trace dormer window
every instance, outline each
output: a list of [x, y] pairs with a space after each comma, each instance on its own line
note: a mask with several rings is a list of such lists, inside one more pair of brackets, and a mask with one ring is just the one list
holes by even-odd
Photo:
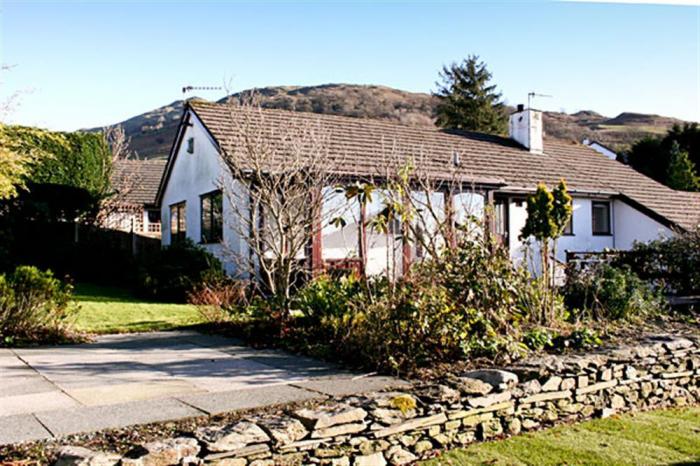
[[191, 137], [187, 139], [187, 152], [191, 154], [195, 153], [194, 152], [194, 137]]

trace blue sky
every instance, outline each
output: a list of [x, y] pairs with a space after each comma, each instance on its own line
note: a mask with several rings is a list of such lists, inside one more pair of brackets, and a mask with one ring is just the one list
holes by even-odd
[[[182, 98], [181, 87], [188, 84], [217, 86], [229, 80], [233, 91], [270, 85], [308, 85], [337, 82], [386, 85], [410, 91], [431, 92], [442, 65], [475, 53], [485, 60], [508, 104], [524, 103], [530, 90], [554, 96], [537, 100], [534, 107], [571, 112], [589, 108], [611, 117], [625, 110], [700, 120], [700, 7], [680, 6], [502, 1], [480, 2], [310, 2], [302, 3], [280, 2], [41, 2], [0, 0], [0, 62], [14, 66], [1, 77], [0, 100], [17, 91], [22, 91], [21, 104], [11, 116], [13, 122], [65, 130], [111, 124]], [[199, 92], [203, 98], [220, 98], [224, 92]]]

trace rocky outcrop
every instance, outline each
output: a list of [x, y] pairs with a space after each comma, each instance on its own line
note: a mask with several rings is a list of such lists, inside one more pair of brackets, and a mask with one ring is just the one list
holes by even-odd
[[75, 447], [65, 447], [59, 453], [58, 465], [104, 466], [117, 464], [150, 466], [175, 465], [263, 466], [315, 464], [329, 466], [389, 465], [396, 466], [409, 464], [433, 454], [434, 450], [451, 448], [567, 422], [595, 417], [606, 417], [619, 412], [700, 403], [700, 340], [658, 335], [629, 346], [613, 348], [586, 355], [548, 356], [522, 362], [515, 367], [479, 370], [450, 376], [439, 382], [415, 385], [400, 392], [377, 392], [332, 399], [312, 407], [290, 411], [286, 414], [258, 414], [228, 425], [211, 425], [193, 432], [191, 437], [182, 437], [142, 445], [123, 458]]

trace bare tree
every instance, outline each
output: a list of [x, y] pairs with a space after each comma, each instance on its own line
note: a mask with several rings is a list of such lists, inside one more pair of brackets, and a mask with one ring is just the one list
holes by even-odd
[[226, 217], [225, 222], [244, 243], [238, 250], [228, 251], [242, 272], [251, 278], [259, 278], [264, 291], [276, 297], [283, 308], [288, 309], [293, 289], [310, 270], [312, 239], [336, 212], [324, 208], [330, 198], [337, 194], [334, 188], [339, 182], [337, 166], [342, 162], [340, 158], [329, 154], [329, 134], [316, 122], [306, 117], [296, 115], [276, 121], [253, 102], [242, 103], [232, 100], [227, 103], [228, 118], [231, 125], [229, 136], [222, 144], [222, 159], [226, 170], [219, 183], [232, 215]]
[[100, 208], [94, 224], [104, 227], [114, 227], [119, 224], [123, 217], [132, 215], [136, 211], [140, 212], [142, 206], [137, 206], [127, 202], [127, 198], [142, 181], [142, 176], [136, 171], [127, 169], [126, 165], [119, 165], [126, 162], [138, 160], [138, 155], [130, 149], [130, 140], [127, 136], [122, 126], [109, 126], [104, 128], [103, 133], [105, 144], [110, 150], [110, 158], [102, 167], [104, 179], [109, 179], [112, 190], [101, 202]]

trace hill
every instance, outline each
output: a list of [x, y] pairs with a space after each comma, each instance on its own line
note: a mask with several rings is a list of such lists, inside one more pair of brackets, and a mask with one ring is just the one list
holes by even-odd
[[[408, 92], [383, 86], [369, 85], [328, 84], [316, 86], [288, 86], [268, 87], [254, 90], [262, 107], [387, 120], [410, 125], [432, 126], [436, 99], [429, 94]], [[579, 141], [585, 138], [594, 139], [618, 151], [626, 150], [632, 142], [645, 136], [662, 134], [674, 124], [683, 122], [674, 118], [634, 113], [622, 113], [612, 119], [592, 111], [580, 111], [575, 113], [545, 112], [545, 133], [554, 137]], [[182, 111], [184, 101], [178, 100], [167, 105], [133, 117], [120, 123], [131, 140], [131, 147], [143, 158], [165, 157], [169, 152]], [[248, 90], [232, 95], [237, 98], [248, 97], [252, 91]]]

